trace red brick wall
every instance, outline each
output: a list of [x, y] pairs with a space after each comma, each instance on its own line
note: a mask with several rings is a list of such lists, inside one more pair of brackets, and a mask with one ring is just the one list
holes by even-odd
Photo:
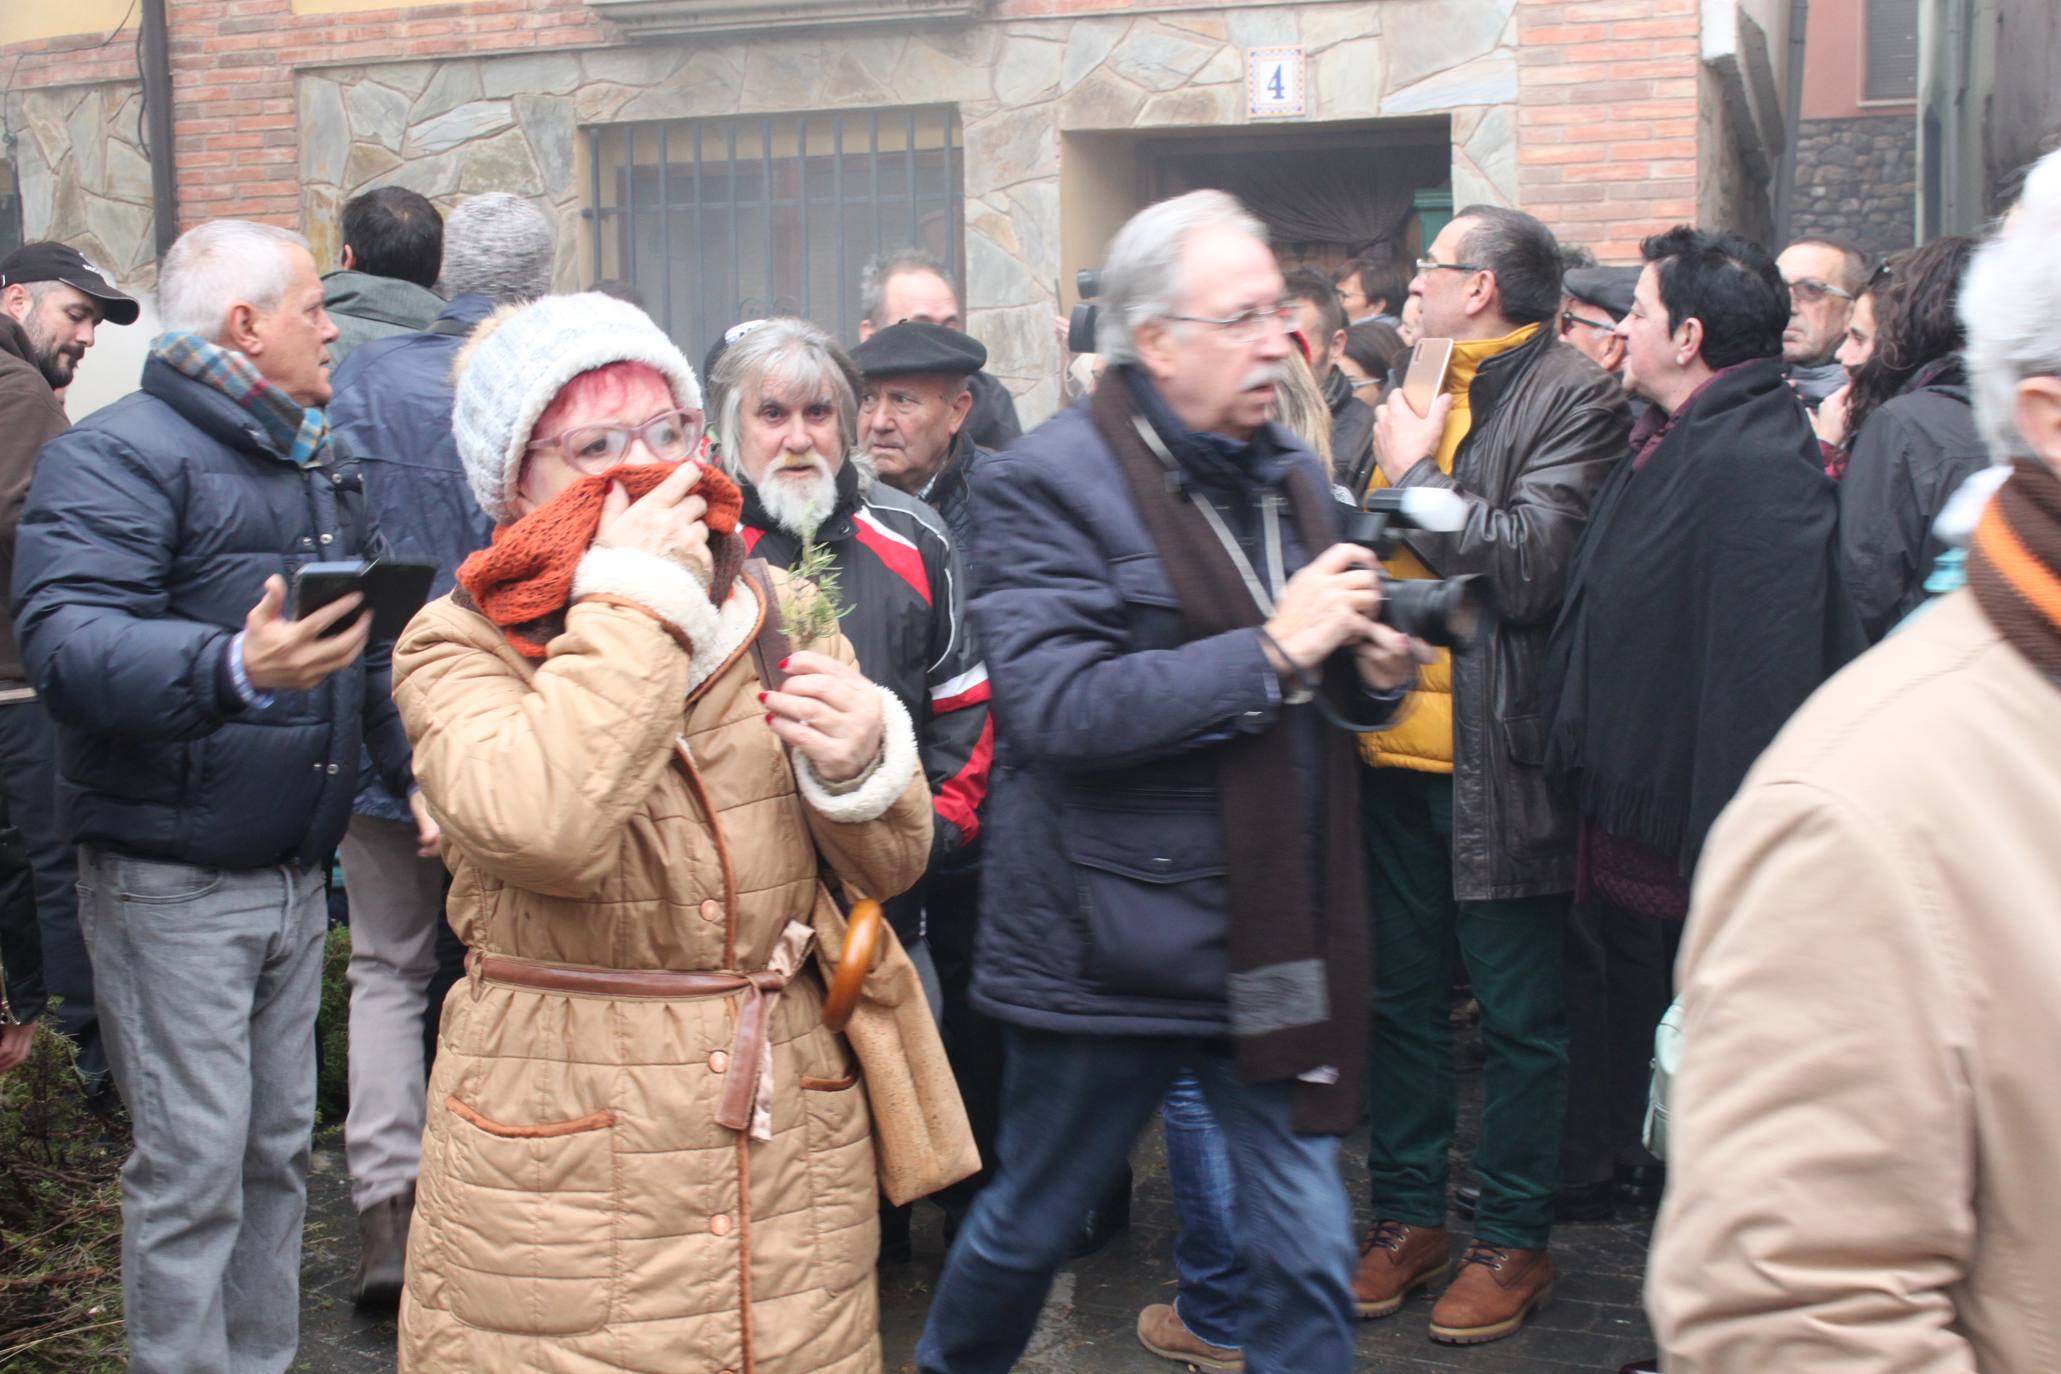
[[1544, 220], [1565, 243], [1587, 245], [1605, 262], [1636, 262], [1642, 237], [1696, 218], [1699, 17], [1697, 0], [1518, 0], [1519, 44], [1518, 160], [1521, 207]]
[[[180, 226], [230, 215], [298, 226], [300, 206], [294, 70], [296, 64], [400, 60], [591, 45], [615, 41], [580, 0], [472, 0], [465, 4], [329, 15], [293, 15], [288, 0], [168, 0]], [[5, 60], [18, 56], [17, 88], [136, 79], [135, 43], [127, 31], [110, 44], [87, 52], [76, 35], [15, 46]]]

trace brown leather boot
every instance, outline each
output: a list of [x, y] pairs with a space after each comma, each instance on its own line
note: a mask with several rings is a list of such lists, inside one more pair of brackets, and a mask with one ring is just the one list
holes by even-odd
[[352, 1289], [353, 1304], [359, 1308], [391, 1308], [398, 1303], [404, 1281], [404, 1265], [415, 1197], [412, 1186], [402, 1193], [375, 1203], [358, 1215], [361, 1256]]
[[1194, 1335], [1185, 1325], [1172, 1304], [1151, 1304], [1142, 1310], [1137, 1321], [1137, 1334], [1142, 1345], [1153, 1354], [1178, 1362], [1208, 1374], [1241, 1374], [1245, 1367], [1242, 1352], [1234, 1348], [1217, 1347]]
[[1500, 1339], [1517, 1331], [1527, 1318], [1549, 1302], [1554, 1274], [1547, 1250], [1503, 1247], [1475, 1239], [1462, 1259], [1457, 1276], [1436, 1303], [1431, 1314], [1430, 1335], [1436, 1341], [1449, 1344], [1476, 1344]]
[[1391, 1220], [1379, 1220], [1369, 1232], [1352, 1282], [1357, 1314], [1362, 1320], [1386, 1317], [1397, 1311], [1410, 1293], [1443, 1275], [1449, 1262], [1449, 1240], [1446, 1228], [1414, 1226]]

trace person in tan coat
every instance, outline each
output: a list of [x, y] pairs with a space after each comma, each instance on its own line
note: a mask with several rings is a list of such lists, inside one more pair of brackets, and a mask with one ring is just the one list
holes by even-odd
[[[742, 564], [735, 485], [689, 459], [701, 433], [701, 394], [686, 361], [640, 310], [599, 295], [550, 297], [491, 318], [460, 357], [454, 427], [475, 493], [499, 526], [494, 544], [461, 567], [458, 591], [420, 612], [396, 648], [396, 695], [453, 876], [450, 918], [470, 949], [468, 975], [445, 1005], [399, 1322], [402, 1370], [868, 1374], [879, 1370], [874, 1133], [852, 1051], [825, 1027], [810, 942], [841, 952], [844, 925], [826, 883], [854, 898], [892, 896], [922, 874], [931, 846], [931, 804], [905, 711], [859, 673], [837, 633], [795, 644], [778, 691], [763, 685], [752, 651], [768, 598]], [[875, 977], [916, 984], [893, 941]]]
[[2033, 174], [2018, 222], [1979, 252], [1960, 297], [1977, 418], [1993, 455], [2010, 470], [1974, 524], [1967, 587], [1942, 599], [1820, 689], [1761, 758], [1713, 831], [1699, 870], [1679, 969], [1686, 1045], [1673, 1087], [1668, 1190], [1656, 1232], [1646, 1296], [1668, 1374], [1863, 1374], [2047, 1374], [2061, 1367], [2061, 1331], [2051, 1295], [2061, 1275], [2061, 1100], [2053, 1089], [2061, 1048], [2061, 545], [2061, 376], [2052, 342], [2061, 284], [2050, 246], [2061, 232], [2061, 155], [2050, 155]]

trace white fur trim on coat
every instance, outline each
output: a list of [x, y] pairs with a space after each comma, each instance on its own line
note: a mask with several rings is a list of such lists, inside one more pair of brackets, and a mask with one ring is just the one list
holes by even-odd
[[804, 799], [819, 814], [832, 821], [847, 824], [877, 820], [899, 799], [917, 773], [918, 754], [914, 730], [908, 711], [893, 693], [875, 684], [882, 701], [882, 743], [879, 761], [860, 786], [845, 793], [834, 792], [816, 773], [806, 758], [797, 751], [792, 754], [797, 784]]
[[713, 643], [719, 636], [719, 615], [705, 588], [688, 569], [675, 562], [641, 550], [593, 546], [580, 558], [570, 592], [574, 603], [584, 596], [603, 595], [618, 597], [648, 609], [684, 634], [699, 654], [701, 646]]
[[758, 602], [755, 594], [747, 594], [748, 578], [738, 577], [731, 593], [719, 612], [714, 634], [693, 637], [689, 689], [690, 693], [723, 666], [746, 640], [752, 636], [758, 625]]

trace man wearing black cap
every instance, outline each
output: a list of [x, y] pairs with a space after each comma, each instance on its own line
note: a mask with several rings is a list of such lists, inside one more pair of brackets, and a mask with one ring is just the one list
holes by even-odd
[[1560, 332], [1565, 340], [1612, 375], [1621, 377], [1625, 358], [1625, 341], [1615, 332], [1617, 325], [1630, 311], [1640, 269], [1635, 267], [1584, 267], [1570, 270], [1563, 275]]
[[[960, 565], [971, 580], [978, 557], [971, 514], [972, 487], [992, 452], [976, 444], [968, 419], [974, 403], [970, 380], [986, 364], [987, 352], [980, 342], [949, 327], [910, 319], [873, 332], [850, 352], [863, 375], [858, 416], [860, 432], [881, 482], [932, 506], [945, 521]], [[924, 896], [927, 939], [938, 975], [947, 1048], [983, 1159], [992, 1158], [1001, 1071], [1001, 1037], [998, 1024], [972, 1008], [969, 996], [979, 905], [979, 849], [976, 830], [961, 847], [941, 857], [927, 877]], [[959, 1183], [939, 1196], [952, 1231], [979, 1189], [985, 1174]], [[896, 1249], [905, 1236], [909, 1217], [903, 1212], [883, 1215], [883, 1249]]]
[[865, 378], [859, 413], [860, 432], [882, 482], [930, 504], [944, 518], [961, 559], [970, 570], [973, 558], [969, 484], [979, 459], [990, 451], [977, 446], [967, 422], [973, 403], [971, 379], [985, 364], [988, 352], [977, 340], [944, 326], [911, 319], [875, 332], [851, 351]]
[[[98, 1099], [112, 1087], [94, 1010], [91, 965], [77, 924], [75, 856], [56, 826], [54, 728], [27, 680], [14, 634], [9, 590], [17, 529], [39, 448], [69, 426], [55, 389], [69, 386], [103, 319], [127, 326], [138, 317], [138, 302], [110, 284], [101, 270], [67, 245], [47, 241], [27, 244], [0, 262], [0, 608], [0, 800], [0, 925], [8, 928], [7, 959], [11, 991], [29, 985], [39, 961], [44, 991], [62, 998], [55, 1026], [78, 1042], [78, 1068], [90, 1097]], [[32, 1021], [42, 1008], [39, 993], [11, 998], [13, 1019]], [[9, 1065], [0, 1049], [0, 1071]]]

